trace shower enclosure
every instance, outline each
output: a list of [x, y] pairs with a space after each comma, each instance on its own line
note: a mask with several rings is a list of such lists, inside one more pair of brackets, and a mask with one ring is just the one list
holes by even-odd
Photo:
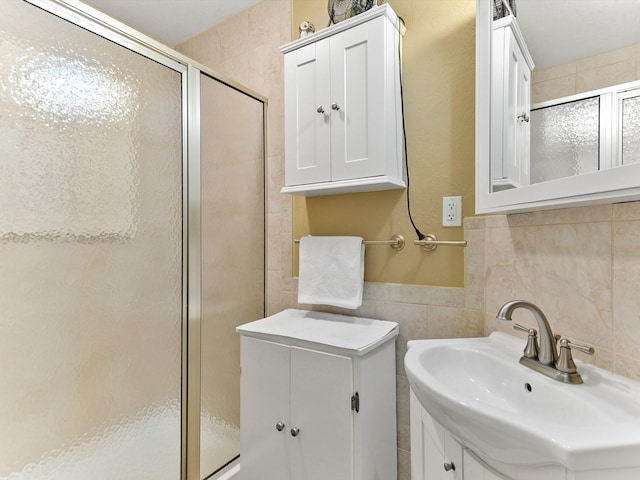
[[239, 343], [234, 326], [264, 316], [264, 177], [266, 100], [157, 42], [74, 0], [1, 0], [0, 7], [0, 386], [0, 480], [204, 479], [234, 462], [239, 453]]

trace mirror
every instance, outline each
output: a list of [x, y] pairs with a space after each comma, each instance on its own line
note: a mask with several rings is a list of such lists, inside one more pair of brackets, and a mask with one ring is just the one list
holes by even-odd
[[506, 213], [598, 203], [607, 203], [640, 199], [640, 30], [640, 0], [616, 0], [615, 8], [606, 0], [515, 0], [516, 17], [494, 18], [494, 0], [477, 0], [476, 111], [476, 213]]

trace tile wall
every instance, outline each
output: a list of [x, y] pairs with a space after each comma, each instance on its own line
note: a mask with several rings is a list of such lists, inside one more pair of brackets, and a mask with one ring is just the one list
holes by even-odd
[[623, 83], [640, 80], [640, 43], [631, 46], [554, 67], [532, 71], [532, 88], [531, 93], [532, 103], [536, 103], [585, 92]]
[[[640, 284], [640, 202], [625, 203], [555, 210], [514, 215], [470, 218], [466, 220], [467, 239], [485, 247], [479, 256], [469, 259], [467, 266], [467, 292], [484, 292], [485, 308], [485, 334], [499, 330], [525, 337], [513, 331], [509, 322], [499, 322], [494, 315], [505, 301], [520, 298], [535, 302], [546, 315], [554, 331], [576, 342], [592, 345], [597, 351], [592, 358], [576, 352], [575, 357], [619, 374], [640, 380], [640, 296], [637, 289]], [[517, 311], [517, 321], [533, 326], [532, 320], [525, 311]]]

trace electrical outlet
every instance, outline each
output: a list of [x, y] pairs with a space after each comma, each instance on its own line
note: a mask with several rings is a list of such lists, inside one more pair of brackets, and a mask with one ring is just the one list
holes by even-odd
[[442, 226], [447, 227], [454, 227], [462, 225], [462, 196], [452, 196], [450, 197], [443, 197], [443, 207]]

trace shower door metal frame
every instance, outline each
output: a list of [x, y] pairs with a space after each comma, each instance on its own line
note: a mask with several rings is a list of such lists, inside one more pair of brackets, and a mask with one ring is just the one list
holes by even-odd
[[[265, 167], [264, 171], [265, 193], [267, 184], [266, 166], [268, 157], [267, 146], [267, 98], [180, 53], [168, 46], [77, 0], [22, 0], [24, 1], [176, 71], [182, 75], [182, 193], [183, 221], [182, 306], [181, 427], [181, 480], [201, 480], [200, 464], [201, 366], [201, 253], [200, 150], [200, 77], [202, 73], [263, 103], [263, 138]], [[264, 283], [265, 310], [266, 312], [267, 273], [265, 254]], [[267, 240], [265, 227], [265, 250]]]

